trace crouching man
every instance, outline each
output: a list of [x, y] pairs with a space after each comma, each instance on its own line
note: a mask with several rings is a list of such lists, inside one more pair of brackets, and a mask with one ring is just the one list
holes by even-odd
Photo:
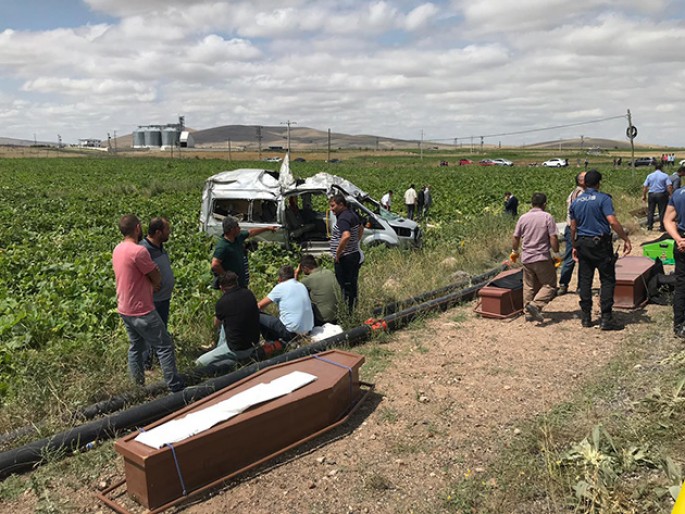
[[258, 303], [258, 308], [261, 310], [272, 303], [278, 304], [279, 312], [279, 318], [261, 312], [259, 318], [262, 336], [268, 341], [279, 340], [285, 344], [299, 335], [306, 335], [311, 331], [314, 325], [314, 319], [311, 300], [306, 287], [295, 279], [294, 268], [289, 265], [283, 265], [278, 272], [278, 283], [267, 296]]
[[196, 364], [200, 366], [216, 365], [230, 362], [237, 363], [251, 357], [258, 345], [260, 336], [259, 313], [256, 298], [250, 290], [239, 285], [239, 276], [230, 270], [218, 276], [218, 284], [223, 294], [216, 304], [214, 321], [215, 327], [223, 326], [217, 347], [196, 359]]

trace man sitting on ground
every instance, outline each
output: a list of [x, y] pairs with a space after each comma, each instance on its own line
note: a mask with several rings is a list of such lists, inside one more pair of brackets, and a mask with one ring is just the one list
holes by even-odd
[[311, 255], [304, 255], [301, 260], [300, 264], [295, 272], [295, 279], [301, 277], [300, 282], [304, 284], [309, 292], [313, 306], [315, 326], [321, 326], [326, 323], [337, 324], [338, 301], [340, 296], [340, 290], [335, 275], [331, 270], [323, 268], [319, 268], [315, 257]]
[[214, 324], [216, 329], [221, 323], [223, 327], [217, 347], [196, 359], [196, 364], [200, 366], [215, 365], [219, 363], [230, 362], [236, 363], [252, 356], [259, 342], [260, 334], [259, 317], [260, 315], [256, 299], [250, 290], [240, 286], [237, 274], [231, 271], [227, 271], [218, 277], [218, 284], [223, 294], [216, 304]]
[[285, 344], [299, 335], [306, 335], [311, 331], [314, 325], [314, 319], [311, 300], [306, 287], [295, 279], [293, 267], [289, 265], [284, 265], [278, 271], [278, 283], [266, 297], [259, 301], [258, 306], [260, 310], [272, 303], [277, 303], [279, 310], [279, 318], [260, 312], [259, 322], [262, 334], [265, 340], [270, 341], [279, 340]]

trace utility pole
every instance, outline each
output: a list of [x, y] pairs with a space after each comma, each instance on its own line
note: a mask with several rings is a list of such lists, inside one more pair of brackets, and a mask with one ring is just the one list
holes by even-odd
[[378, 152], [379, 148], [379, 137], [376, 137], [375, 144], [375, 151]]
[[420, 152], [420, 159], [422, 162], [423, 158], [423, 145], [424, 131], [425, 130], [421, 129], [421, 139], [419, 144]]
[[580, 135], [580, 149], [582, 153], [584, 149], [584, 136], [582, 135]]
[[627, 111], [628, 127], [628, 131], [627, 133], [629, 137], [631, 145], [631, 165], [633, 172], [633, 176], [635, 173], [635, 168], [634, 145], [634, 136], [632, 130], [633, 125], [632, 122], [632, 116], [629, 108]]
[[231, 144], [231, 140], [230, 137], [227, 141], [228, 151], [228, 159], [230, 163], [232, 161]]
[[470, 147], [470, 153], [473, 154], [474, 152], [474, 145], [473, 140], [474, 136], [471, 136], [470, 139], [471, 144]]
[[258, 126], [257, 129], [258, 150], [259, 154], [259, 159], [261, 162], [262, 158], [262, 126]]
[[117, 151], [117, 134], [116, 130], [113, 131], [114, 145], [114, 152], [116, 155]]
[[480, 152], [483, 153], [484, 145], [484, 137], [482, 136], [480, 136]]
[[331, 148], [331, 129], [329, 128], [327, 132], [327, 162], [330, 162]]
[[290, 151], [290, 129], [291, 125], [296, 125], [297, 123], [293, 121], [288, 120], [285, 122], [281, 122], [281, 124], [283, 124], [287, 125], [287, 148], [288, 154]]

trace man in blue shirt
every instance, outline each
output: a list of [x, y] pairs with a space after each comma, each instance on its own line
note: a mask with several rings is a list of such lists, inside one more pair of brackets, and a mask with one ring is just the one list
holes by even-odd
[[582, 327], [592, 327], [592, 284], [595, 270], [599, 271], [600, 283], [600, 300], [601, 314], [600, 329], [605, 330], [620, 330], [624, 327], [614, 320], [612, 314], [616, 281], [615, 274], [615, 265], [618, 254], [614, 254], [611, 231], [612, 228], [624, 242], [624, 255], [630, 253], [632, 246], [628, 237], [615, 215], [611, 197], [599, 191], [602, 176], [597, 170], [589, 170], [585, 176], [585, 190], [571, 205], [569, 212], [571, 224], [571, 235], [573, 243], [573, 258], [577, 260], [579, 265], [578, 278], [580, 305], [582, 312]]
[[293, 266], [285, 265], [278, 270], [278, 283], [267, 296], [258, 303], [258, 308], [262, 310], [271, 303], [276, 303], [279, 308], [279, 318], [261, 312], [259, 321], [261, 332], [265, 340], [269, 341], [280, 340], [284, 345], [299, 335], [306, 335], [311, 331], [314, 325], [314, 319], [311, 300], [306, 286], [296, 280]]
[[647, 176], [643, 185], [643, 202], [647, 202], [647, 229], [652, 231], [654, 219], [654, 212], [658, 206], [660, 226], [660, 232], [665, 232], [664, 221], [664, 216], [669, 197], [672, 192], [672, 185], [670, 177], [662, 171], [661, 164], [657, 164], [654, 171]]
[[685, 188], [680, 188], [673, 193], [670, 199], [666, 210], [664, 223], [668, 233], [675, 241], [674, 255], [675, 263], [675, 274], [676, 278], [674, 295], [673, 300], [674, 332], [679, 337], [685, 339]]

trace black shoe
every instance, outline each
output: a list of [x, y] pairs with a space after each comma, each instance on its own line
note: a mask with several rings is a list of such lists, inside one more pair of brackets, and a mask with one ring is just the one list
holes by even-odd
[[533, 304], [528, 304], [525, 308], [526, 310], [531, 316], [534, 320], [540, 322], [544, 322], [544, 318], [541, 313], [539, 309]]
[[612, 318], [603, 318], [600, 323], [600, 329], [606, 331], [616, 331], [624, 329], [624, 325], [617, 322]]
[[679, 338], [684, 339], [685, 339], [685, 324], [677, 326], [674, 327], [674, 335]]
[[591, 328], [593, 325], [592, 320], [590, 315], [583, 315], [581, 319], [581, 321], [582, 327], [587, 328]]
[[558, 289], [557, 294], [559, 296], [564, 295], [568, 293], [568, 285], [564, 284], [561, 284]]

